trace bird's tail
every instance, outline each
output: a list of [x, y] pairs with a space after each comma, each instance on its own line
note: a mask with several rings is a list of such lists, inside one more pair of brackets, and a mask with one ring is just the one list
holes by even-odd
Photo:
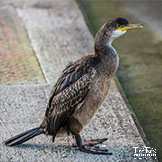
[[7, 140], [3, 142], [6, 146], [11, 146], [18, 145], [34, 137], [44, 133], [44, 130], [42, 128], [38, 127], [33, 129], [32, 129], [20, 134], [10, 138], [10, 139]]

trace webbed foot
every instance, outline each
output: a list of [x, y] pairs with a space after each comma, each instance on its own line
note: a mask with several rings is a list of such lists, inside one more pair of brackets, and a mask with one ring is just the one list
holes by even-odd
[[107, 140], [106, 138], [102, 139], [93, 139], [85, 141], [84, 142], [82, 145], [82, 140], [80, 136], [81, 135], [75, 135], [76, 144], [72, 146], [76, 146], [74, 147], [78, 146], [81, 152], [82, 151], [88, 153], [95, 154], [108, 155], [112, 155], [112, 153], [108, 152], [108, 150], [104, 148], [104, 150], [102, 147], [102, 149], [98, 146], [95, 145], [100, 144]]

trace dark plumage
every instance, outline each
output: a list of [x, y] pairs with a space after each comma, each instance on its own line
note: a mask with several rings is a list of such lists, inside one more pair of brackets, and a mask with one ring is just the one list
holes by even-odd
[[69, 132], [75, 137], [76, 143], [80, 150], [89, 153], [110, 155], [110, 153], [105, 150], [101, 150], [94, 145], [101, 143], [105, 141], [105, 139], [101, 139], [91, 140], [83, 144], [80, 135], [80, 133], [84, 126], [89, 123], [89, 122], [104, 100], [108, 92], [110, 82], [118, 67], [119, 60], [117, 54], [115, 50], [111, 45], [112, 41], [116, 38], [124, 34], [128, 30], [132, 28], [136, 28], [141, 25], [130, 25], [126, 19], [122, 18], [117, 18], [106, 23], [102, 26], [96, 35], [94, 48], [95, 50], [95, 54], [84, 57], [80, 59], [75, 62], [68, 65], [63, 71], [61, 75], [53, 88], [45, 114], [44, 118], [40, 126], [40, 127], [32, 129], [21, 134], [11, 138], [3, 143], [7, 145], [7, 146], [11, 146], [20, 144], [40, 134], [53, 135], [53, 143], [56, 135], [62, 131], [62, 133]]
[[83, 101], [89, 90], [91, 85], [91, 81], [93, 77], [93, 69], [95, 65], [95, 59], [91, 59], [94, 58], [89, 56], [85, 58], [77, 61], [77, 62], [73, 64], [73, 63], [67, 66], [62, 73], [61, 77], [58, 80], [56, 84], [53, 89], [54, 90], [51, 95], [47, 109], [45, 115], [45, 119], [42, 124], [42, 126], [45, 125], [46, 134], [53, 135], [53, 142], [57, 132], [58, 132], [61, 126], [65, 125], [65, 123], [69, 116], [70, 116], [74, 113], [77, 106], [79, 104]]

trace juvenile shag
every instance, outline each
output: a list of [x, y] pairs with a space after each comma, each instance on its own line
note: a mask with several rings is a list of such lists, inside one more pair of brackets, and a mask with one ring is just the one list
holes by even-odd
[[144, 26], [141, 24], [129, 24], [127, 20], [123, 18], [117, 18], [107, 22], [101, 27], [97, 33], [95, 38], [94, 51], [94, 55], [89, 55], [82, 58], [68, 65], [63, 71], [60, 77], [53, 88], [47, 107], [44, 118], [40, 126], [20, 134], [5, 141], [4, 140], [4, 144], [8, 146], [18, 145], [38, 135], [42, 134], [49, 135], [53, 136], [53, 143], [56, 136], [62, 136], [67, 135], [67, 131], [75, 137], [75, 145], [77, 145], [81, 151], [88, 153], [111, 155], [107, 150], [102, 150], [95, 146], [96, 144], [104, 142], [107, 139], [100, 139], [90, 140], [83, 143], [81, 138], [80, 133], [84, 126], [89, 123], [92, 118], [103, 102], [108, 92], [110, 86], [110, 82], [118, 67], [119, 61], [118, 55], [116, 51], [112, 46], [112, 43], [115, 38], [119, 37], [124, 34], [130, 29], [139, 28]]

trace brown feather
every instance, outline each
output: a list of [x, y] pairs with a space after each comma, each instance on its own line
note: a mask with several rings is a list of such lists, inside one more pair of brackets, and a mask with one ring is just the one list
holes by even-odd
[[94, 69], [96, 65], [96, 61], [94, 57], [94, 56], [91, 55], [79, 60], [74, 63], [72, 63], [65, 68], [62, 73], [60, 78], [59, 78], [52, 91], [48, 106], [46, 110], [45, 117], [43, 122], [41, 125], [45, 127], [45, 133], [53, 136], [53, 142], [54, 140], [56, 135], [60, 128], [65, 125], [67, 120], [75, 111], [75, 109], [78, 109], [78, 107], [83, 101], [86, 95], [87, 95], [91, 85]]

